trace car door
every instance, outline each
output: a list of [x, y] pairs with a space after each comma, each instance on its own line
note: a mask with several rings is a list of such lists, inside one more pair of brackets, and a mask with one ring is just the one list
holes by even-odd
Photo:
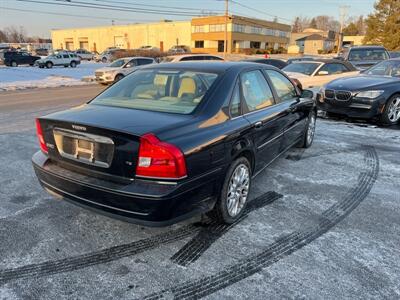
[[255, 171], [257, 172], [261, 170], [273, 160], [279, 153], [281, 146], [283, 132], [282, 123], [278, 121], [281, 117], [275, 104], [274, 94], [261, 69], [256, 69], [243, 72], [240, 76], [240, 89], [242, 97], [242, 108], [245, 118], [251, 123], [251, 135], [255, 150], [256, 160]]
[[284, 151], [292, 146], [302, 136], [304, 131], [305, 121], [308, 116], [306, 113], [306, 109], [292, 82], [284, 75], [280, 72], [270, 69], [266, 69], [265, 71], [270, 81], [276, 96], [282, 123], [283, 129], [283, 137], [280, 151]]
[[134, 69], [134, 68], [138, 66], [138, 60], [137, 58], [133, 58], [135, 59], [131, 59], [128, 63], [125, 64], [121, 70], [121, 71], [125, 76], [132, 72]]

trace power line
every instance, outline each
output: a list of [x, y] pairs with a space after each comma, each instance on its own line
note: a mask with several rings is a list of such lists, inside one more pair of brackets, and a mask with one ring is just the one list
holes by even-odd
[[[12, 11], [25, 12], [42, 14], [51, 15], [56, 15], [65, 16], [76, 17], [89, 18], [93, 19], [110, 20], [126, 21], [130, 22], [134, 21], [132, 19], [128, 19], [109, 17], [103, 17], [97, 16], [99, 17], [93, 16], [81, 15], [64, 13], [52, 12], [35, 10], [21, 9], [4, 7], [0, 7], [0, 9], [2, 9]], [[145, 22], [150, 22], [150, 20], [140, 20], [138, 21]]]
[[[150, 4], [146, 4], [134, 2], [117, 1], [111, 0], [94, 0], [92, 1], [99, 2], [118, 4], [137, 5], [148, 7], [164, 8], [181, 10], [194, 11], [200, 11], [204, 10], [202, 8], [184, 7], [169, 6]], [[224, 12], [224, 10], [218, 9], [214, 9], [211, 11], [220, 12]]]
[[277, 18], [291, 22], [293, 21], [293, 20], [282, 17], [281, 17], [271, 14], [265, 12], [254, 8], [243, 4], [235, 0], [230, 0], [232, 3], [242, 7], [259, 13], [262, 14], [272, 17], [277, 17]]
[[147, 14], [171, 15], [182, 16], [203, 16], [200, 14], [186, 13], [182, 12], [164, 11], [160, 10], [140, 9], [135, 9], [127, 7], [126, 8], [118, 6], [93, 5], [92, 3], [78, 4], [67, 2], [69, 3], [53, 2], [48, 2], [36, 0], [17, 0], [15, 1], [22, 2], [42, 4], [71, 7], [90, 8], [111, 11], [134, 12], [138, 13]]

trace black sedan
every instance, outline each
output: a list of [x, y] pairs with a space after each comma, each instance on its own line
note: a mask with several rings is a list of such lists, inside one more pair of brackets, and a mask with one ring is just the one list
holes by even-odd
[[350, 117], [366, 119], [376, 119], [383, 124], [392, 125], [397, 123], [400, 119], [400, 59], [393, 59], [384, 61], [363, 72], [359, 76], [337, 79], [327, 84], [322, 90], [322, 98], [320, 96], [319, 107], [328, 113], [343, 115]]
[[199, 214], [207, 213], [219, 222], [232, 223], [239, 219], [246, 205], [252, 179], [281, 154], [293, 146], [308, 147], [312, 144], [315, 130], [316, 108], [309, 91], [300, 92], [284, 74], [274, 67], [251, 63], [190, 62], [177, 64], [168, 63], [146, 67], [136, 71], [107, 89], [87, 104], [36, 119], [37, 133], [41, 150], [33, 156], [33, 166], [41, 184], [49, 192], [79, 205], [132, 222], [152, 226], [163, 226]]
[[265, 64], [273, 66], [279, 68], [277, 69], [282, 69], [288, 65], [289, 64], [284, 61], [279, 59], [261, 58], [254, 58], [256, 59], [251, 59], [243, 60], [243, 62], [252, 62]]

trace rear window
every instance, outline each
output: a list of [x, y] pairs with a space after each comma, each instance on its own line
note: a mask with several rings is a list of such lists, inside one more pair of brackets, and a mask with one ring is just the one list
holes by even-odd
[[290, 64], [282, 69], [285, 72], [292, 72], [301, 73], [307, 75], [312, 75], [315, 71], [321, 64], [322, 63], [315, 63], [311, 62], [307, 63], [306, 62], [303, 62], [299, 63], [294, 63]]
[[118, 82], [94, 99], [91, 103], [93, 104], [156, 111], [183, 114], [189, 114], [197, 107], [204, 97], [206, 93], [218, 77], [218, 74], [184, 70], [139, 70], [122, 80]]
[[352, 49], [349, 54], [349, 56], [348, 60], [351, 61], [371, 61], [384, 60], [389, 59], [387, 52], [383, 49]]

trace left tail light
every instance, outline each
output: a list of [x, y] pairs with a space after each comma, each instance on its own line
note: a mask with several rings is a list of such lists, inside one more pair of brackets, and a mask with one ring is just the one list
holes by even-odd
[[136, 170], [136, 175], [142, 177], [168, 179], [179, 179], [184, 177], [187, 175], [186, 166], [184, 155], [180, 149], [174, 145], [161, 141], [153, 134], [146, 134], [141, 137], [140, 140], [138, 159]]
[[36, 131], [40, 146], [40, 148], [44, 153], [48, 153], [48, 149], [45, 142], [44, 138], [43, 133], [39, 119], [36, 119]]

